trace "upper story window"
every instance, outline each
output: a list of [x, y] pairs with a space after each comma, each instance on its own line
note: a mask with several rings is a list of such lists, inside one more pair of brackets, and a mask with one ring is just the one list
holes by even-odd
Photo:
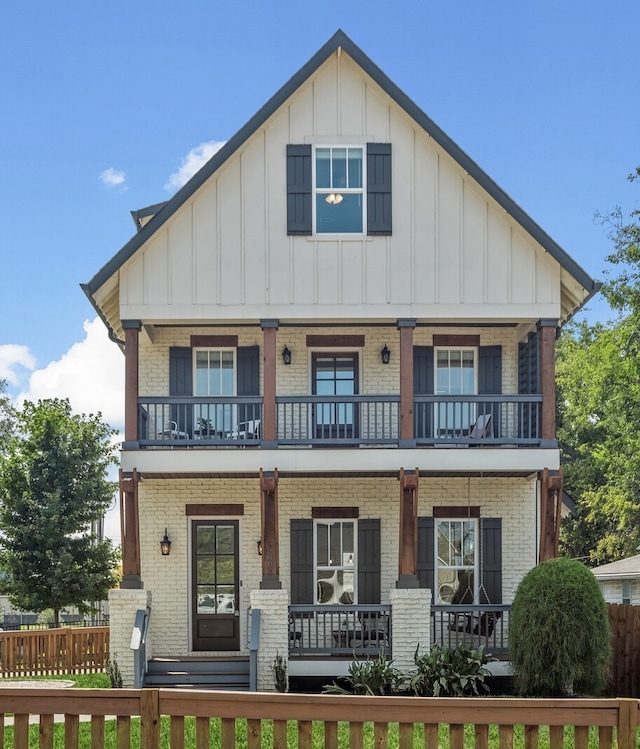
[[[477, 381], [476, 364], [477, 354], [475, 348], [435, 348], [435, 386], [437, 395], [454, 396], [474, 395], [477, 391]], [[475, 404], [464, 400], [454, 401], [445, 400], [437, 405], [435, 410], [436, 420], [436, 436], [452, 436], [468, 431], [476, 419]]]
[[[236, 353], [235, 349], [195, 349], [194, 366], [194, 396], [236, 396], [236, 365], [235, 361]], [[222, 436], [233, 431], [237, 422], [237, 406], [232, 403], [200, 403], [195, 406], [194, 421], [194, 437], [215, 437]]]
[[362, 234], [365, 222], [364, 179], [363, 147], [315, 147], [315, 234]]

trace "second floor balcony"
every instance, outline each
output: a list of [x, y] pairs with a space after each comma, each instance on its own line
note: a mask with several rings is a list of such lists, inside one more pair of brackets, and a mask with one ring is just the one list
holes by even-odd
[[400, 447], [508, 446], [537, 447], [542, 445], [541, 417], [542, 395], [414, 395], [409, 424], [402, 425], [401, 397], [397, 395], [321, 395], [276, 395], [274, 408], [266, 408], [263, 396], [223, 397], [138, 397], [138, 439], [135, 446], [143, 448], [180, 448], [207, 447], [211, 448], [262, 447]]

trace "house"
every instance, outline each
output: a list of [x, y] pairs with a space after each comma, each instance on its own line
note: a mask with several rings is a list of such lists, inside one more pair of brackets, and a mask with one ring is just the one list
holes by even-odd
[[609, 603], [640, 605], [640, 554], [596, 567], [591, 570], [600, 585], [605, 601]]
[[[503, 629], [517, 584], [530, 567], [555, 553], [563, 483], [555, 431], [554, 343], [559, 328], [598, 290], [598, 285], [342, 32], [338, 31], [170, 201], [133, 213], [138, 232], [83, 288], [126, 358], [125, 437], [121, 453], [123, 581], [110, 597], [112, 648], [127, 684], [140, 680], [140, 651], [129, 650], [134, 622], [136, 643], [149, 625], [143, 662], [256, 657], [258, 689], [273, 689], [273, 658], [288, 653], [288, 674], [335, 674], [353, 658], [384, 647], [400, 669], [411, 666], [415, 649], [453, 636], [489, 636], [499, 618]], [[169, 554], [161, 553], [161, 540], [170, 541]]]

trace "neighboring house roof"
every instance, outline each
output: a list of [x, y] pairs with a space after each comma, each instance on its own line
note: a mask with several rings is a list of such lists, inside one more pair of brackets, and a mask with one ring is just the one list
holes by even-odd
[[640, 555], [636, 555], [630, 557], [597, 567], [591, 570], [595, 577], [599, 579], [625, 578], [640, 577]]
[[407, 96], [374, 63], [343, 31], [338, 30], [308, 62], [284, 84], [273, 97], [168, 201], [132, 213], [138, 231], [88, 283], [80, 285], [103, 319], [103, 311], [96, 306], [95, 293], [115, 276], [117, 272], [155, 232], [177, 212], [185, 203], [286, 101], [333, 53], [342, 48], [380, 87], [402, 109], [503, 208], [584, 290], [586, 297], [580, 299], [579, 307], [598, 291], [600, 283], [595, 281], [448, 136]]

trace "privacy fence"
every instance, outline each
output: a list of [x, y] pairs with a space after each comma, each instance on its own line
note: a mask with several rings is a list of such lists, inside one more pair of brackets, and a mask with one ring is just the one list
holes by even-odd
[[640, 606], [617, 604], [607, 604], [612, 637], [612, 693], [618, 696], [631, 697], [640, 697]]
[[[52, 749], [58, 732], [63, 738], [65, 749], [96, 749], [104, 747], [155, 749], [159, 747], [204, 749], [212, 746], [230, 749], [240, 745], [255, 749], [269, 747], [415, 747], [462, 749], [495, 747], [510, 749], [514, 746], [587, 749], [591, 747], [635, 749], [638, 726], [639, 701], [627, 699], [557, 699], [377, 697], [220, 692], [164, 689], [126, 690], [38, 690], [0, 689], [1, 747], [12, 729], [14, 749], [28, 749], [30, 716], [38, 716], [39, 725], [30, 727], [41, 749]], [[12, 713], [13, 729], [5, 727], [6, 713]], [[56, 713], [63, 717], [63, 725], [55, 726]], [[80, 721], [82, 715], [91, 717], [88, 725]]]

